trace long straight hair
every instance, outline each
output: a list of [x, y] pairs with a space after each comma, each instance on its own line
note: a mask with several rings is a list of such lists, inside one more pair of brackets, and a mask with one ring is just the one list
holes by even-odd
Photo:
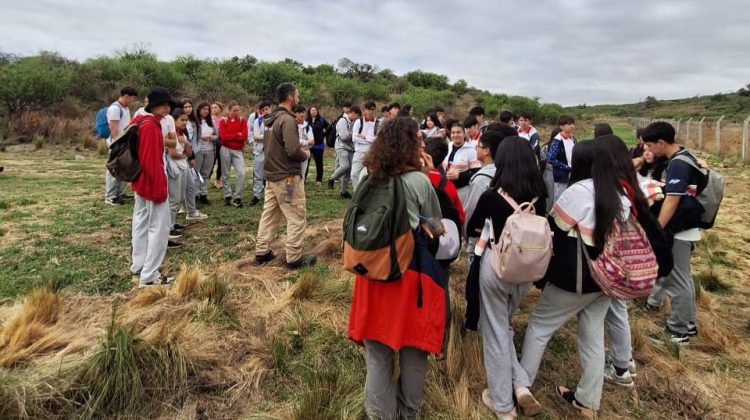
[[585, 140], [576, 144], [573, 150], [571, 165], [572, 168], [568, 185], [572, 185], [582, 180], [589, 179], [591, 178], [592, 166], [596, 156], [597, 151], [595, 143], [591, 140]]
[[524, 139], [517, 136], [504, 138], [496, 150], [495, 158], [496, 172], [491, 184], [494, 190], [501, 188], [515, 200], [525, 200], [535, 198], [547, 198], [547, 192], [542, 175], [539, 170], [535, 155], [528, 142]]
[[211, 103], [204, 101], [199, 103], [196, 107], [194, 107], [195, 120], [197, 124], [202, 123], [200, 112], [203, 108], [209, 108], [209, 115], [205, 118], [207, 125], [213, 128], [213, 119], [211, 113]]
[[622, 184], [628, 185], [634, 196], [631, 205], [639, 212], [648, 212], [647, 202], [641, 190], [635, 175], [635, 169], [629, 157], [627, 148], [621, 138], [611, 135], [599, 137], [595, 140], [596, 154], [592, 167], [592, 175], [595, 193], [595, 211], [596, 225], [594, 229], [594, 242], [597, 247], [603, 247], [607, 236], [611, 230], [615, 219], [619, 217], [623, 210], [621, 196], [628, 194]]
[[608, 155], [611, 162], [613, 170], [621, 185], [624, 184], [628, 185], [632, 195], [632, 204], [638, 213], [644, 213], [649, 211], [648, 202], [640, 186], [633, 163], [626, 145], [622, 139], [614, 135], [606, 135], [596, 139], [597, 142], [602, 142], [601, 147], [604, 153]]

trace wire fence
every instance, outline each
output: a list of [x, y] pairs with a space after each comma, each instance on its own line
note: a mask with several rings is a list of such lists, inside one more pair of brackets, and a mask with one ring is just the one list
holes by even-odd
[[633, 126], [637, 128], [642, 128], [655, 121], [666, 121], [672, 124], [676, 131], [676, 141], [689, 147], [726, 158], [735, 158], [745, 161], [749, 158], [748, 143], [750, 139], [750, 115], [746, 118], [742, 124], [729, 122], [724, 122], [724, 116], [710, 120], [706, 117], [675, 120], [642, 118], [638, 117], [631, 119]]

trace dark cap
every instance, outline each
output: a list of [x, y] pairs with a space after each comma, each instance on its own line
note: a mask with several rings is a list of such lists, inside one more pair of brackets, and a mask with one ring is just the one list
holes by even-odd
[[145, 107], [145, 111], [150, 113], [153, 108], [157, 106], [165, 104], [169, 104], [172, 110], [176, 107], [176, 101], [172, 98], [167, 90], [163, 88], [159, 87], [155, 87], [148, 93], [147, 97], [148, 101], [148, 105]]

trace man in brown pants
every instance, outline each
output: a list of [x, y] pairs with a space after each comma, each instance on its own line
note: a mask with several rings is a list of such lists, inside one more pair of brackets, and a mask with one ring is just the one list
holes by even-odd
[[289, 269], [296, 269], [316, 263], [315, 255], [302, 255], [302, 247], [306, 222], [306, 199], [304, 185], [301, 176], [301, 163], [309, 158], [309, 151], [302, 148], [299, 142], [299, 133], [293, 110], [299, 103], [299, 92], [292, 83], [282, 83], [276, 89], [279, 106], [264, 120], [265, 128], [264, 138], [265, 152], [264, 168], [266, 183], [266, 190], [262, 215], [259, 224], [256, 246], [256, 263], [264, 264], [276, 257], [270, 247], [272, 239], [278, 229], [281, 216], [287, 219], [286, 264]]

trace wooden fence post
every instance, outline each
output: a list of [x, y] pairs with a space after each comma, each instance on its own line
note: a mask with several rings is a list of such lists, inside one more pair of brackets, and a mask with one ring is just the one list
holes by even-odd
[[702, 150], [703, 130], [704, 125], [704, 121], [706, 117], [703, 117], [699, 120], [698, 125], [698, 150]]
[[687, 120], [686, 125], [685, 143], [683, 143], [687, 146], [689, 144], [690, 138], [690, 123], [691, 123], [693, 118], [692, 117]]
[[743, 133], [741, 151], [741, 157], [743, 161], [746, 160], [747, 151], [748, 145], [748, 138], [750, 135], [750, 115], [744, 120], [743, 127]]
[[720, 156], [720, 151], [721, 147], [720, 136], [721, 136], [720, 127], [721, 121], [726, 117], [722, 115], [716, 122], [715, 133], [715, 151], [717, 156]]

